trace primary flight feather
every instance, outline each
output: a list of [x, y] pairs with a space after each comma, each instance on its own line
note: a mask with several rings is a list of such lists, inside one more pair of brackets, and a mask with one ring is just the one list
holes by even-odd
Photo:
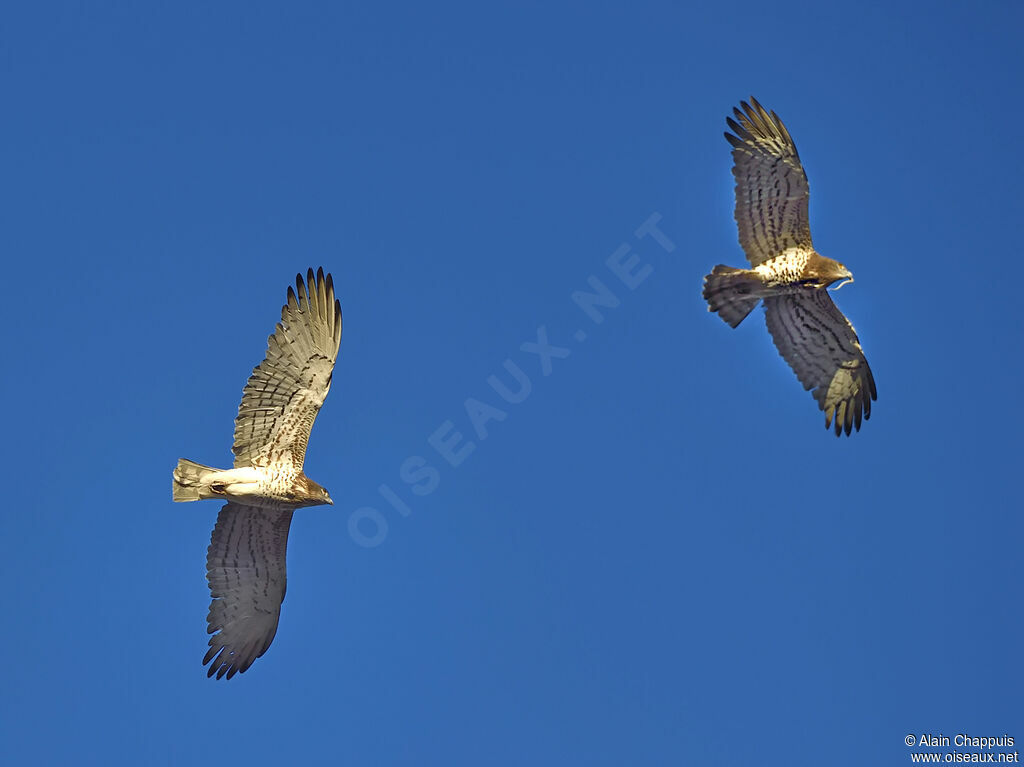
[[233, 469], [222, 470], [181, 459], [173, 473], [172, 500], [182, 502], [213, 498], [227, 501], [219, 513], [208, 550], [207, 576], [212, 598], [208, 619], [209, 647], [202, 664], [211, 664], [207, 676], [230, 677], [247, 670], [269, 647], [275, 635], [286, 588], [285, 554], [290, 523], [295, 508], [334, 503], [325, 489], [304, 475], [303, 464], [313, 422], [329, 391], [342, 333], [342, 316], [331, 276], [321, 269], [296, 278], [296, 289], [290, 287], [280, 321], [269, 339], [266, 357], [254, 370], [246, 384], [235, 423]]

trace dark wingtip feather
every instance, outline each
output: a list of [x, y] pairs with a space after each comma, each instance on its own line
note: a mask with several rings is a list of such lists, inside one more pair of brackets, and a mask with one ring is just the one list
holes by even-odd
[[763, 120], [768, 118], [768, 112], [755, 98], [751, 97], [752, 110], [755, 116]]
[[754, 100], [754, 106], [745, 105], [749, 121], [755, 130], [763, 137], [770, 137], [776, 133], [769, 117], [761, 105]]
[[[792, 138], [784, 124], [775, 112], [766, 109], [755, 97], [751, 96], [749, 101], [740, 101], [740, 107], [734, 107], [733, 112], [741, 127], [738, 132], [732, 119], [727, 116], [727, 121], [740, 138], [748, 143], [756, 141], [755, 137], [764, 140], [780, 140], [786, 144], [798, 160], [799, 156]], [[730, 142], [735, 147], [735, 143], [730, 138]]]
[[746, 127], [737, 123], [732, 118], [726, 117], [727, 125], [732, 130], [735, 135], [725, 134], [726, 138], [734, 148], [741, 148], [745, 145], [753, 142], [753, 137]]
[[747, 124], [755, 131], [760, 134], [770, 135], [770, 127], [766, 121], [766, 116], [763, 109], [757, 101], [752, 98], [753, 106], [745, 102], [740, 102], [744, 110]]
[[318, 310], [322, 318], [329, 322], [328, 309], [329, 305], [328, 298], [328, 290], [327, 283], [322, 266], [318, 267], [316, 276], [317, 280], [317, 298]]
[[308, 313], [313, 313], [312, 301], [311, 298], [315, 289], [315, 284], [312, 279], [312, 270], [307, 270], [307, 278], [305, 284], [299, 274], [297, 277], [297, 285], [300, 296], [300, 309]]

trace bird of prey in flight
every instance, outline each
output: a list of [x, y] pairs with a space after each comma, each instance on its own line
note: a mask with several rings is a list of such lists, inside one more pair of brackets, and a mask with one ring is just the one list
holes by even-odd
[[296, 508], [334, 503], [326, 490], [303, 473], [304, 456], [313, 423], [329, 391], [342, 333], [342, 316], [330, 273], [325, 276], [322, 269], [296, 278], [296, 290], [289, 287], [280, 322], [268, 340], [267, 356], [254, 370], [244, 388], [234, 428], [234, 468], [222, 470], [181, 459], [173, 473], [172, 495], [175, 502], [215, 499], [225, 501], [213, 530], [207, 557], [207, 576], [212, 599], [208, 616], [209, 649], [202, 664], [211, 663], [207, 676], [233, 678], [266, 652], [275, 637], [286, 588], [286, 546], [292, 514]]
[[741, 101], [742, 110], [733, 109], [736, 120], [726, 118], [732, 133], [724, 133], [733, 150], [736, 203], [735, 213], [740, 243], [753, 269], [738, 269], [718, 264], [704, 280], [703, 297], [727, 324], [734, 328], [763, 300], [767, 327], [779, 352], [824, 411], [826, 430], [833, 424], [836, 435], [849, 434], [871, 415], [871, 402], [877, 399], [875, 381], [853, 327], [831, 299], [826, 289], [835, 282], [853, 282], [852, 275], [843, 264], [817, 254], [812, 244], [808, 218], [809, 186], [790, 132], [774, 112], [767, 112], [753, 97], [750, 104]]

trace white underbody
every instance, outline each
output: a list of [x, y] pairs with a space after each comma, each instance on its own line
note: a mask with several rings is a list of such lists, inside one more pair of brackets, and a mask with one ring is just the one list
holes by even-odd
[[778, 256], [762, 263], [751, 270], [759, 275], [766, 287], [771, 288], [788, 288], [801, 279], [811, 253], [803, 249], [793, 248]]
[[234, 469], [214, 471], [204, 476], [203, 485], [216, 495], [237, 500], [250, 499], [254, 497], [264, 495], [263, 489], [268, 480], [266, 469], [258, 469], [254, 467], [243, 467]]
[[291, 466], [263, 467], [241, 467], [223, 470], [182, 461], [174, 472], [176, 500], [222, 499], [250, 506], [262, 506], [276, 508], [294, 501], [290, 492], [297, 473]]

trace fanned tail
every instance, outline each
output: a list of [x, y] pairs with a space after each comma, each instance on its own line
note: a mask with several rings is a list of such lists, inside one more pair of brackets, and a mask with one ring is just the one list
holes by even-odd
[[760, 300], [757, 290], [763, 286], [760, 278], [751, 271], [719, 265], [704, 279], [703, 296], [708, 303], [710, 311], [717, 313], [728, 324], [733, 328], [737, 327], [756, 306]]
[[196, 463], [186, 459], [180, 459], [173, 473], [172, 497], [174, 502], [183, 502], [196, 501], [204, 498], [215, 497], [210, 494], [201, 492], [204, 488], [203, 480], [208, 474], [219, 471], [214, 468]]

